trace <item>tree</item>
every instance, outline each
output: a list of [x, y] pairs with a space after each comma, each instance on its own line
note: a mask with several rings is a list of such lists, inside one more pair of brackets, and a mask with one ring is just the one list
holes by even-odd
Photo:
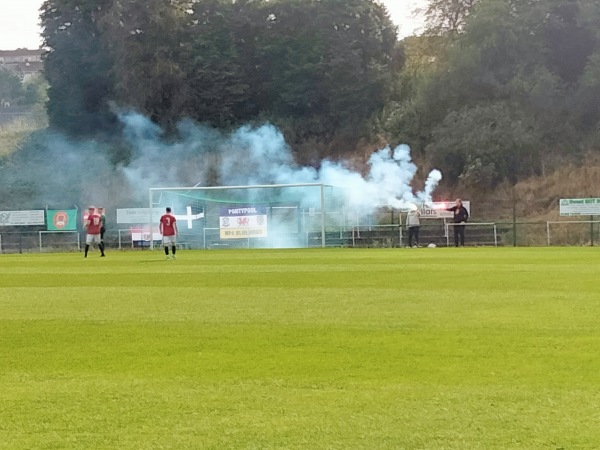
[[246, 14], [244, 3], [224, 3], [217, 0], [210, 0], [202, 2], [195, 3], [185, 27], [181, 57], [182, 70], [186, 73], [187, 81], [190, 87], [184, 106], [184, 115], [219, 128], [223, 128], [255, 118], [259, 110], [257, 100], [261, 95], [261, 90], [247, 72], [252, 62], [259, 62], [254, 57], [255, 52], [252, 44], [255, 39], [244, 37], [248, 29], [253, 27], [254, 14]]
[[396, 30], [383, 7], [369, 0], [332, 0], [327, 2], [295, 0], [264, 5], [263, 25], [254, 50], [259, 57], [262, 78], [265, 82], [257, 90], [266, 94], [263, 110], [275, 123], [283, 126], [292, 143], [310, 140], [313, 147], [317, 141], [333, 142], [335, 135], [340, 147], [350, 148], [349, 142], [355, 141], [369, 117], [381, 110], [391, 90], [396, 62]]
[[20, 78], [10, 71], [4, 68], [0, 68], [0, 99], [11, 103], [15, 102], [20, 101], [24, 93]]
[[[394, 136], [407, 137], [427, 150], [428, 157], [445, 171], [447, 180], [478, 179], [482, 182], [495, 183], [504, 178], [514, 179], [512, 175], [523, 176], [539, 172], [547, 162], [570, 157], [575, 149], [581, 149], [585, 138], [585, 127], [589, 130], [597, 125], [599, 108], [594, 100], [599, 88], [595, 81], [596, 67], [594, 62], [599, 43], [596, 18], [600, 12], [599, 5], [588, 0], [550, 0], [543, 2], [527, 0], [483, 0], [473, 4], [457, 32], [414, 38], [406, 41], [407, 63], [403, 72], [403, 96], [388, 113], [388, 125]], [[492, 112], [498, 114], [493, 130], [504, 130], [511, 148], [520, 148], [519, 154], [512, 154], [502, 145], [493, 144], [498, 135], [485, 126]], [[508, 127], [511, 116], [519, 127]], [[520, 154], [524, 151], [529, 153], [528, 159]], [[435, 47], [430, 46], [433, 38], [437, 40]], [[460, 130], [461, 145], [455, 130]], [[514, 169], [506, 161], [515, 161]], [[478, 123], [479, 114], [483, 123]]]
[[480, 187], [491, 187], [507, 178], [514, 182], [519, 176], [537, 174], [541, 171], [541, 157], [537, 144], [538, 136], [531, 130], [535, 130], [533, 120], [516, 108], [507, 103], [500, 102], [482, 106], [476, 106], [449, 113], [441, 124], [433, 132], [433, 139], [427, 150], [436, 165], [446, 168], [446, 175]]
[[278, 0], [241, 0], [234, 2], [219, 0], [154, 0], [138, 1], [46, 0], [43, 10], [44, 35], [49, 51], [45, 57], [50, 88], [49, 111], [51, 124], [74, 134], [94, 134], [99, 122], [114, 126], [115, 108], [134, 108], [171, 132], [176, 130], [175, 124], [184, 117], [219, 127], [236, 126], [256, 119], [291, 125], [294, 136], [329, 140], [341, 130], [356, 133], [368, 118], [381, 109], [390, 91], [395, 57], [396, 31], [384, 8], [373, 0]]
[[44, 46], [47, 50], [44, 56], [44, 72], [50, 86], [48, 93], [48, 116], [51, 125], [74, 135], [89, 135], [114, 127], [114, 117], [110, 110], [109, 102], [113, 97], [114, 80], [113, 75], [114, 62], [108, 47], [102, 37], [102, 30], [97, 26], [113, 0], [45, 0], [41, 9], [44, 42]]
[[588, 59], [597, 45], [595, 34], [595, 27], [585, 27], [582, 23], [581, 7], [578, 1], [574, 0], [557, 2], [549, 9], [544, 20], [543, 35], [547, 50], [547, 66], [567, 83], [574, 84], [579, 80], [586, 66]]
[[31, 78], [23, 84], [24, 90], [24, 103], [28, 105], [45, 104], [48, 100], [47, 89], [48, 91], [48, 83], [44, 76], [38, 73], [37, 75]]
[[440, 35], [462, 33], [468, 17], [475, 6], [481, 0], [429, 0], [428, 6], [424, 9], [427, 25], [427, 33], [431, 35]]
[[182, 108], [187, 98], [189, 86], [187, 82], [186, 75], [181, 66], [182, 46], [184, 42], [182, 38], [182, 28], [188, 15], [187, 1], [169, 0], [146, 0], [141, 1], [115, 2], [100, 22], [102, 38], [110, 49], [113, 58], [114, 90], [113, 101], [120, 107], [133, 108], [148, 116], [154, 121], [170, 130], [182, 116]]

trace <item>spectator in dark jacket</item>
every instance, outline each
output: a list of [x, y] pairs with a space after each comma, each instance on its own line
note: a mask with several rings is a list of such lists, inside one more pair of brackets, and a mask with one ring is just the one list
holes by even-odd
[[464, 238], [465, 228], [464, 224], [468, 221], [469, 215], [467, 209], [463, 206], [462, 201], [459, 197], [455, 202], [455, 204], [453, 207], [447, 208], [447, 211], [453, 211], [453, 224], [455, 246], [458, 247], [459, 245], [464, 246], [465, 236]]

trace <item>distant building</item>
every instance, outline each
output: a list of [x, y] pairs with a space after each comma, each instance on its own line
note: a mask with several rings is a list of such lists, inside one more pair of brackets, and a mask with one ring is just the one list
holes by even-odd
[[21, 49], [15, 50], [0, 50], [0, 69], [5, 69], [10, 71], [19, 77], [24, 82], [28, 80], [33, 76], [39, 73], [43, 70], [42, 54], [44, 50], [38, 49], [35, 50]]

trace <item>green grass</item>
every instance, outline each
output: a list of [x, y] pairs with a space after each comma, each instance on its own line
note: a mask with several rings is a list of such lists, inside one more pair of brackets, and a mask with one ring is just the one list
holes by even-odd
[[81, 254], [0, 255], [0, 449], [595, 449], [600, 444], [600, 267], [596, 248], [513, 249], [354, 249], [207, 251], [181, 251], [177, 261], [165, 261], [161, 252], [108, 252], [106, 259], [93, 254], [85, 261]]

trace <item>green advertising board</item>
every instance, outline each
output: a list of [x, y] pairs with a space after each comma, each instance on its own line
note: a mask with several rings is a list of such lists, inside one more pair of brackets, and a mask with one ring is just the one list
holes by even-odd
[[47, 210], [46, 219], [47, 231], [73, 231], [77, 230], [77, 209], [71, 210]]

